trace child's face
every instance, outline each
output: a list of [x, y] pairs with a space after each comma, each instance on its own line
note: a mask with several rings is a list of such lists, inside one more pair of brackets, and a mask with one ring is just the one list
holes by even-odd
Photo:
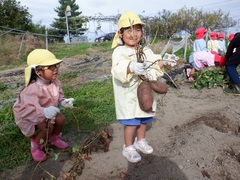
[[136, 25], [131, 26], [133, 27], [126, 28], [124, 29], [123, 34], [120, 34], [120, 38], [121, 36], [123, 40], [125, 45], [131, 47], [135, 47], [135, 45], [139, 43], [141, 41], [142, 37], [142, 25], [138, 24]]
[[58, 69], [60, 66], [60, 64], [54, 64], [56, 65], [47, 66], [43, 67], [41, 71], [38, 73], [42, 74], [39, 76], [43, 78], [43, 79], [51, 81], [51, 80], [55, 80], [57, 77], [58, 73]]

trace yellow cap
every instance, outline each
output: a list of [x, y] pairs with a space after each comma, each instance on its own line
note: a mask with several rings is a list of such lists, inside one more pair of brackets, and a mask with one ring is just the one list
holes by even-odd
[[[125, 28], [138, 24], [145, 25], [141, 20], [138, 15], [137, 15], [134, 13], [130, 11], [127, 11], [121, 15], [118, 22], [118, 30], [122, 29], [120, 28]], [[114, 37], [112, 44], [112, 48], [115, 48], [119, 43], [120, 45], [119, 41], [119, 37], [118, 32], [117, 32]]]
[[32, 69], [33, 69], [37, 66], [48, 66], [60, 63], [62, 62], [62, 60], [56, 59], [55, 55], [49, 51], [45, 49], [35, 49], [28, 55], [27, 60], [28, 67], [26, 68], [25, 69], [25, 85], [27, 86], [29, 83], [31, 77]]

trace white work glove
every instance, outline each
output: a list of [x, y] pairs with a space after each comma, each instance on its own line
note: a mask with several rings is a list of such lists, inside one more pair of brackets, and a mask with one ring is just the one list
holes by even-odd
[[154, 62], [146, 61], [142, 64], [144, 65], [144, 69], [152, 68], [154, 66]]
[[48, 107], [43, 109], [44, 114], [47, 119], [55, 119], [55, 118], [58, 112], [59, 114], [60, 112], [59, 108], [58, 108], [54, 106], [50, 106]]
[[61, 101], [61, 105], [64, 107], [73, 107], [73, 104], [74, 98], [67, 98], [69, 99], [65, 99]]
[[135, 74], [137, 75], [141, 75], [144, 74], [144, 64], [142, 63], [135, 62], [131, 62], [129, 66], [130, 71]]

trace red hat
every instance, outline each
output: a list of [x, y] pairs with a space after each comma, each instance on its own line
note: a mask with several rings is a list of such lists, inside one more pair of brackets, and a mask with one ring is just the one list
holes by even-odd
[[216, 40], [218, 35], [217, 32], [212, 32], [211, 31], [210, 36], [212, 40]]
[[224, 34], [222, 33], [221, 33], [217, 36], [220, 38], [224, 38]]
[[196, 31], [196, 34], [200, 34], [205, 33], [208, 31], [206, 29], [201, 27], [202, 28], [198, 28]]
[[234, 38], [234, 34], [230, 34], [228, 38], [229, 42], [230, 41]]
[[200, 39], [204, 38], [204, 34], [208, 31], [206, 29], [201, 27], [202, 28], [198, 28], [195, 33], [196, 35], [196, 39]]

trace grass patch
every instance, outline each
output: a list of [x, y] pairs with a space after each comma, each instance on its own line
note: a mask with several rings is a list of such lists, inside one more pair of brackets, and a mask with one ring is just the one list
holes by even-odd
[[88, 51], [87, 50], [90, 46], [90, 44], [88, 43], [83, 43], [79, 44], [71, 45], [66, 44], [62, 44], [58, 45], [60, 44], [53, 45], [49, 47], [49, 51], [51, 51], [57, 58], [61, 59], [65, 57], [70, 57], [80, 54], [84, 54], [89, 55]]
[[5, 35], [0, 36], [0, 41], [1, 45], [0, 52], [1, 56], [0, 57], [0, 70], [16, 67], [18, 67], [22, 65], [25, 65], [27, 54], [36, 48], [44, 48], [45, 43], [44, 39], [39, 38], [32, 35], [31, 34], [19, 35], [3, 34]]
[[[54, 44], [49, 46], [48, 49], [50, 51], [59, 59], [71, 57], [81, 54], [82, 55], [90, 56], [91, 57], [93, 53], [106, 52], [110, 52], [112, 51], [111, 46], [112, 41], [106, 41], [108, 42], [95, 43], [91, 43], [67, 44], [62, 43]], [[2, 55], [0, 58], [0, 70], [4, 70], [9, 69], [20, 67], [26, 67], [27, 55], [34, 49], [30, 49], [33, 47], [28, 44], [27, 44], [21, 52], [21, 56], [19, 58], [18, 56], [19, 48], [20, 44], [12, 44], [15, 43], [20, 43], [13, 38], [7, 37], [10, 41], [7, 41], [1, 46], [0, 53]], [[44, 41], [40, 43], [38, 43], [36, 48], [46, 48], [43, 46], [39, 44], [44, 43]], [[35, 40], [32, 40], [33, 37], [27, 37], [30, 38], [29, 42], [35, 42]], [[4, 42], [4, 38], [0, 36], [0, 42]], [[16, 46], [16, 50], [11, 49]], [[10, 44], [6, 42], [11, 42]]]
[[76, 72], [70, 71], [68, 72], [67, 72], [61, 75], [63, 77], [68, 79], [72, 78], [70, 79], [78, 77], [78, 73]]
[[22, 68], [26, 67], [26, 63], [27, 59], [28, 58], [24, 57], [20, 60], [14, 61], [9, 61], [5, 63], [4, 61], [3, 64], [1, 60], [0, 63], [2, 63], [0, 66], [0, 70], [3, 70], [17, 68], [21, 68], [22, 66]]
[[92, 56], [92, 51], [93, 49], [97, 49], [96, 53], [97, 52], [104, 52], [111, 51], [111, 42], [109, 41], [110, 42], [94, 43], [82, 43], [70, 45], [68, 44], [59, 44], [53, 45], [49, 47], [49, 51], [51, 51], [57, 58], [61, 59], [65, 57], [72, 57], [80, 54], [83, 55]]
[[17, 126], [16, 126], [13, 115], [12, 106], [13, 105], [9, 104], [3, 108], [0, 109], [0, 145], [1, 149], [0, 154], [0, 172], [6, 169], [12, 168], [18, 165], [19, 164], [23, 164], [31, 159], [29, 152], [30, 144], [29, 139], [24, 137]]
[[2, 92], [6, 90], [7, 86], [0, 81], [0, 92]]
[[75, 101], [74, 102], [74, 108], [70, 109], [66, 109], [65, 114], [68, 119], [73, 119], [75, 123], [67, 124], [70, 125], [74, 125], [78, 131], [89, 132], [96, 130], [101, 127], [105, 125], [109, 124], [115, 121], [115, 109], [113, 96], [112, 81], [102, 82], [94, 81], [90, 82], [83, 87], [75, 90], [68, 89], [64, 89], [65, 95], [67, 97], [74, 97]]

